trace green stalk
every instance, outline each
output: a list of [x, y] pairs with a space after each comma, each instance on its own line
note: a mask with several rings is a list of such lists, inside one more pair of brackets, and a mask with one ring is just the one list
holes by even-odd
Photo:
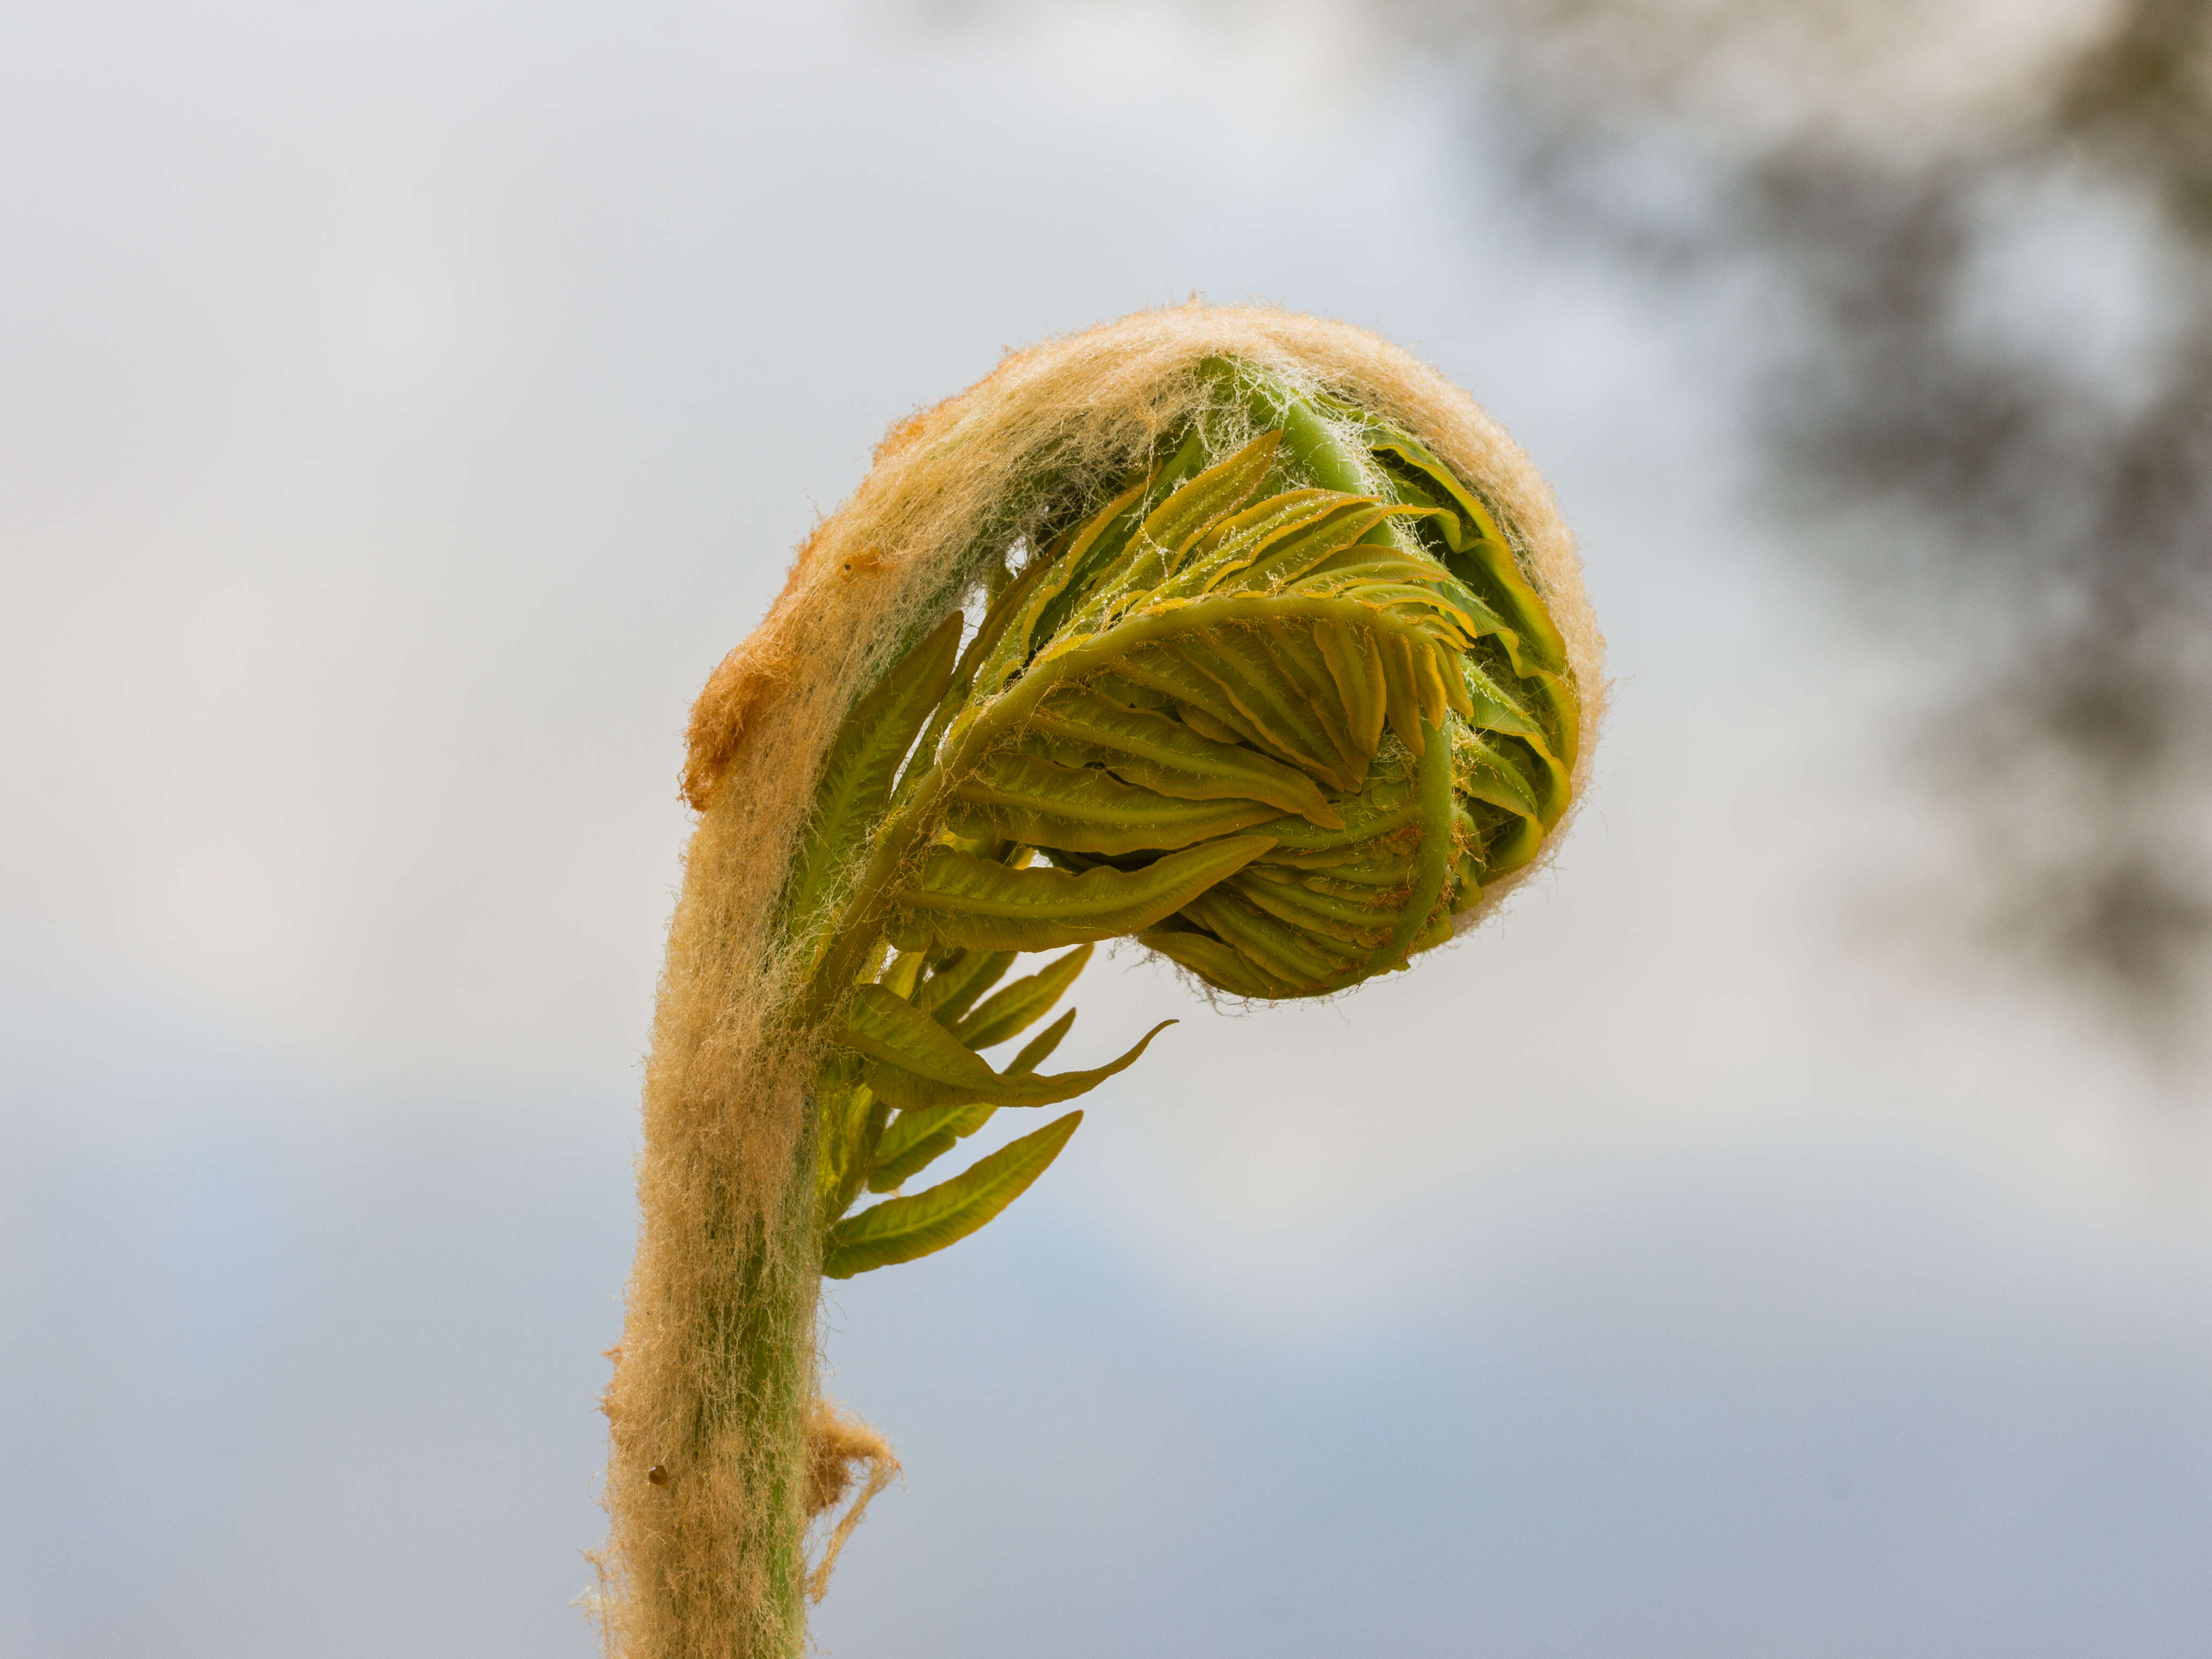
[[[819, 1277], [815, 1207], [811, 1200], [813, 1139], [808, 1138], [779, 1212], [746, 1224], [726, 1213], [719, 1218], [726, 1236], [735, 1231], [730, 1271], [715, 1302], [689, 1450], [701, 1466], [735, 1461], [761, 1494], [746, 1553], [761, 1569], [756, 1585], [718, 1583], [673, 1590], [672, 1611], [682, 1626], [732, 1630], [738, 1641], [728, 1659], [800, 1659], [805, 1650], [804, 1605], [806, 1450], [805, 1429], [812, 1399]], [[734, 1618], [714, 1605], [735, 1592], [754, 1604]], [[808, 1121], [817, 1115], [810, 1098]]]
[[[983, 1056], [1048, 1016], [1100, 941], [1133, 937], [1231, 996], [1275, 999], [1327, 994], [1400, 967], [1443, 940], [1488, 882], [1525, 864], [1565, 808], [1575, 706], [1564, 665], [1522, 645], [1557, 636], [1468, 487], [1414, 438], [1238, 360], [1200, 363], [1212, 400], [1078, 522], [1048, 523], [1023, 566], [1001, 548], [987, 612], [964, 651], [951, 582], [902, 630], [896, 659], [850, 705], [823, 754], [809, 811], [791, 848], [757, 845], [742, 811], [706, 802], [672, 938], [647, 1085], [639, 1264], [614, 1385], [606, 1624], [620, 1659], [799, 1659], [805, 1651], [806, 1524], [855, 1458], [889, 1477], [881, 1441], [816, 1412], [817, 1314], [821, 1283], [935, 1254], [990, 1222], [1050, 1165], [1083, 1118], [1073, 1111], [1008, 1140], [921, 1191], [909, 1181], [1000, 1112], [1074, 1101], [1138, 1060], [1152, 1035], [1103, 1066], [1042, 1070], [1075, 1017], [1062, 1012], [1008, 1061]], [[1209, 457], [1207, 407], [1261, 428], [1231, 455]], [[1024, 952], [1067, 952], [994, 992]], [[764, 864], [787, 870], [775, 896], [759, 887]]]

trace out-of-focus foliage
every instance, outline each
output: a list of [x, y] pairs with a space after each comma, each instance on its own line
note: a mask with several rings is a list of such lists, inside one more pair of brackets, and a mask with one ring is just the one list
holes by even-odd
[[2152, 1051], [2172, 1056], [2197, 1024], [2212, 953], [2212, 7], [2201, 0], [2124, 0], [2114, 5], [1780, 5], [1719, 0], [1524, 0], [1494, 7], [1376, 0], [1375, 21], [1408, 40], [1482, 65], [1488, 132], [1516, 139], [1544, 217], [1660, 276], [1693, 283], [1744, 277], [1768, 301], [1735, 320], [1751, 365], [1743, 405], [1772, 502], [1796, 526], [1786, 544], [1832, 562], [1851, 590], [1893, 602], [1873, 619], [1926, 670], [1932, 718], [1912, 763], [1963, 831], [1939, 918], [2014, 966], [2075, 994]]

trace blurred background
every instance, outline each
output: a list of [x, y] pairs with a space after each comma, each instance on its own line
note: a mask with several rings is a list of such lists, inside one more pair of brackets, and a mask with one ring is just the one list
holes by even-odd
[[0, 1516], [0, 1651], [13, 1656], [583, 1655], [604, 1379], [631, 1246], [639, 1058], [687, 820], [674, 788], [688, 700], [778, 589], [791, 546], [859, 480], [879, 431], [1037, 337], [1186, 297], [1271, 301], [1376, 328], [1468, 385], [1546, 468], [1582, 538], [1617, 678], [1597, 787], [1553, 873], [1449, 956], [1337, 1003], [1218, 1016], [1132, 952], [1087, 975], [1075, 1064], [1182, 1015], [1029, 1198], [957, 1251], [833, 1287], [830, 1388], [893, 1437], [907, 1468], [846, 1552], [816, 1632], [831, 1655], [2198, 1656], [2212, 1620], [2212, 18], [2200, 0], [1512, 0], [1232, 4], [238, 4], [16, 9], [0, 27], [0, 1407], [12, 1499]]

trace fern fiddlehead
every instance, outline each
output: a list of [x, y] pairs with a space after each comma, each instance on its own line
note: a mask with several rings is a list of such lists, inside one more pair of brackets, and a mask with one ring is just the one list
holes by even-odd
[[[1536, 860], [1571, 805], [1592, 715], [1595, 647], [1549, 506], [1522, 475], [1471, 476], [1367, 377], [1322, 365], [1190, 307], [1154, 382], [1141, 442], [1121, 434], [1117, 469], [1085, 456], [1081, 422], [1032, 422], [1032, 449], [969, 498], [963, 545], [920, 605], [889, 607], [888, 641], [833, 710], [817, 708], [811, 782], [779, 847], [728, 845], [728, 763], [694, 734], [695, 798], [706, 806], [684, 902], [714, 915], [697, 930], [680, 906], [654, 1058], [746, 1063], [782, 1082], [722, 1092], [781, 1127], [715, 1181], [693, 1109], [661, 1139], [695, 1167], [656, 1194], [653, 1079], [647, 1087], [647, 1226], [614, 1387], [610, 1642], [635, 1655], [796, 1653], [805, 1508], [796, 1473], [811, 1382], [811, 1286], [940, 1251], [996, 1217], [1057, 1158], [1082, 1117], [1065, 1113], [919, 1192], [905, 1188], [1004, 1110], [1067, 1103], [1137, 1061], [1160, 1027], [1102, 1066], [1048, 1072], [1075, 1017], [1054, 1011], [1101, 941], [1135, 939], [1222, 994], [1269, 1000], [1329, 994], [1395, 969], [1445, 940]], [[939, 480], [958, 480], [984, 438], [973, 404], [921, 441]], [[756, 659], [738, 699], [767, 696]], [[985, 1054], [1042, 1027], [1000, 1066]], [[1029, 974], [1013, 973], [1027, 952], [1056, 952]], [[753, 1003], [731, 1039], [732, 995]], [[857, 544], [863, 577], [882, 554]]]

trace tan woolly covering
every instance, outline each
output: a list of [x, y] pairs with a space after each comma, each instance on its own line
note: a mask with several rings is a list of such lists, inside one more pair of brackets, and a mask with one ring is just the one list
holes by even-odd
[[[788, 1564], [764, 1559], [805, 1525], [805, 1483], [714, 1424], [749, 1376], [732, 1345], [787, 1332], [733, 1333], [726, 1314], [741, 1277], [773, 1292], [807, 1358], [794, 1398], [810, 1402], [817, 1263], [772, 1242], [806, 1237], [811, 1151], [804, 1096], [814, 1037], [779, 1023], [792, 978], [770, 939], [771, 912], [830, 738], [854, 697], [882, 673], [910, 627], [959, 603], [985, 560], [1022, 529], [1020, 487], [1046, 467], [1102, 497], [1192, 410], [1204, 392], [1194, 366], [1212, 355], [1261, 363], [1302, 389], [1332, 392], [1370, 409], [1422, 440], [1486, 499], [1565, 636], [1582, 710], [1574, 794], [1583, 794], [1601, 704], [1601, 641], [1583, 595], [1575, 549], [1542, 480], [1511, 441], [1462, 391], [1407, 352], [1361, 329], [1273, 309], [1189, 305], [1134, 315], [1013, 354], [969, 390], [892, 428], [854, 494], [809, 536], [769, 617], [716, 668], [693, 712], [683, 789], [701, 814], [672, 932], [646, 1083], [640, 1181], [642, 1229], [617, 1370], [607, 1395], [613, 1447], [605, 1498], [614, 1523], [605, 1556], [602, 1610], [611, 1649], [629, 1659], [732, 1659], [797, 1652], [773, 1607]], [[1463, 922], [1491, 909], [1511, 880], [1497, 884]]]
[[841, 1413], [827, 1401], [817, 1400], [808, 1422], [806, 1434], [807, 1482], [805, 1509], [809, 1522], [826, 1516], [847, 1499], [860, 1465], [867, 1468], [867, 1479], [825, 1540], [821, 1559], [806, 1577], [809, 1599], [818, 1603], [823, 1595], [839, 1554], [873, 1499], [899, 1474], [901, 1467], [884, 1438], [866, 1423]]

